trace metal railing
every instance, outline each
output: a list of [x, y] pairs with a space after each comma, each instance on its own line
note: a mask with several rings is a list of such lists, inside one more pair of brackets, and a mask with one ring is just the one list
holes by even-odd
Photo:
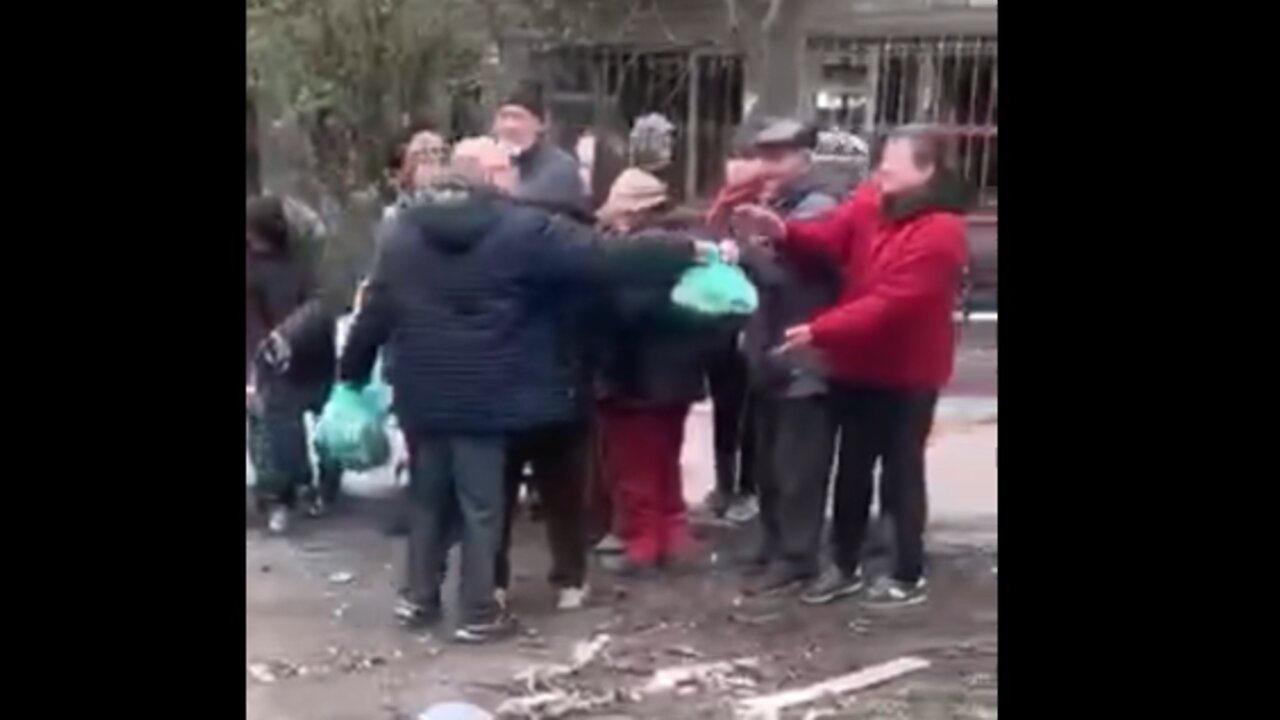
[[998, 67], [997, 40], [995, 36], [849, 38], [834, 36], [809, 37], [808, 48], [817, 68], [814, 103], [821, 123], [855, 132], [870, 140], [897, 126], [912, 123], [935, 123], [953, 136], [951, 161], [980, 192], [980, 205], [993, 210], [997, 205], [998, 181]]

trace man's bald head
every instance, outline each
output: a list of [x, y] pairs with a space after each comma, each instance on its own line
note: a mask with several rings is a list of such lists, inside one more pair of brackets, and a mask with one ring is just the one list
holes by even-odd
[[483, 136], [464, 139], [455, 144], [450, 164], [451, 170], [473, 182], [492, 186], [509, 193], [515, 185], [516, 176], [510, 155], [502, 149], [494, 139]]

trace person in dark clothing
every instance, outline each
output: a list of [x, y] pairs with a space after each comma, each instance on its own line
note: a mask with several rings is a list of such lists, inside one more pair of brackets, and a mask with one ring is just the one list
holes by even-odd
[[[608, 347], [599, 367], [598, 392], [605, 467], [613, 493], [614, 530], [625, 545], [625, 552], [616, 569], [627, 574], [651, 575], [662, 564], [682, 559], [691, 550], [681, 483], [680, 458], [685, 422], [691, 404], [705, 397], [706, 364], [709, 352], [726, 333], [717, 324], [674, 306], [669, 299], [676, 277], [643, 285], [617, 285], [606, 298], [610, 320], [603, 339]], [[613, 230], [609, 242], [624, 246], [666, 231], [658, 229], [660, 209], [668, 200], [664, 183], [645, 172], [634, 168], [624, 171], [615, 182], [600, 216]]]
[[931, 127], [909, 126], [894, 131], [887, 140], [874, 176], [828, 216], [814, 220], [785, 222], [776, 212], [757, 206], [738, 209], [736, 217], [762, 236], [777, 239], [788, 254], [825, 256], [841, 264], [844, 286], [835, 306], [786, 331], [782, 352], [811, 347], [817, 350], [829, 371], [834, 412], [841, 431], [833, 536], [834, 563], [801, 598], [814, 604], [857, 593], [863, 585], [860, 554], [866, 532], [877, 461], [881, 465], [880, 488], [896, 536], [893, 573], [875, 582], [865, 601], [872, 606], [891, 608], [926, 601], [924, 542], [927, 513], [925, 451], [938, 395], [954, 370], [955, 336], [952, 313], [967, 254], [964, 214], [972, 197], [967, 186], [946, 166], [944, 137]]
[[[755, 433], [749, 424], [754, 416], [749, 409], [749, 387], [746, 360], [740, 346], [740, 338], [734, 337], [728, 339], [713, 355], [708, 368], [708, 374], [713, 414], [713, 440], [716, 480], [713, 490], [703, 502], [704, 508], [713, 515], [741, 523], [751, 521], [758, 511], [755, 485]], [[765, 117], [754, 117], [747, 121], [734, 134], [734, 155], [725, 164], [725, 183], [707, 215], [707, 223], [715, 232], [728, 233], [727, 213], [735, 204], [760, 201], [764, 190], [761, 165], [756, 156], [755, 137], [768, 121]]]
[[379, 349], [385, 346], [397, 416], [412, 447], [411, 490], [412, 504], [406, 589], [398, 614], [413, 626], [439, 619], [443, 558], [449, 543], [447, 519], [456, 507], [462, 516], [461, 623], [454, 636], [460, 641], [479, 642], [510, 635], [515, 624], [495, 598], [495, 559], [499, 550], [504, 509], [503, 477], [508, 436], [571, 416], [575, 399], [557, 382], [555, 297], [581, 278], [616, 268], [634, 272], [677, 273], [696, 259], [692, 242], [636, 247], [635, 253], [603, 252], [601, 245], [564, 232], [544, 212], [518, 206], [481, 184], [486, 179], [473, 174], [469, 177], [440, 176], [415, 204], [401, 213], [382, 237], [361, 312], [357, 314], [340, 360], [339, 378], [359, 386], [367, 381]]
[[[828, 406], [826, 375], [819, 358], [805, 351], [784, 355], [774, 353], [786, 329], [809, 319], [835, 302], [840, 290], [840, 274], [834, 265], [819, 258], [788, 255], [767, 243], [739, 245], [740, 263], [759, 290], [760, 304], [743, 333], [743, 348], [749, 369], [751, 422], [757, 456], [755, 485], [759, 492], [761, 544], [748, 559], [749, 571], [764, 573], [747, 588], [753, 594], [795, 591], [818, 575], [820, 542], [835, 449], [836, 428]], [[770, 208], [790, 219], [812, 218], [832, 211], [849, 188], [827, 176], [813, 167], [811, 153], [816, 134], [813, 129], [793, 120], [779, 119], [762, 128], [755, 141]]]
[[511, 193], [515, 198], [555, 208], [560, 212], [573, 215], [580, 220], [586, 219], [587, 192], [581, 177], [577, 160], [569, 153], [553, 144], [545, 135], [545, 111], [541, 85], [533, 81], [524, 81], [517, 84], [502, 100], [494, 119], [494, 135], [511, 155], [518, 174]]
[[[304, 420], [305, 412], [317, 412], [327, 397], [334, 372], [334, 308], [321, 297], [316, 285], [315, 253], [306, 244], [317, 239], [305, 237], [302, 229], [291, 226], [283, 199], [265, 196], [248, 199], [246, 207], [246, 380], [250, 454], [257, 476], [255, 490], [260, 507], [269, 513], [268, 526], [273, 532], [284, 532], [300, 493], [312, 486], [312, 472]], [[342, 473], [336, 465], [321, 456], [319, 466], [319, 492], [314, 499], [319, 508], [336, 500]]]
[[[585, 570], [586, 537], [582, 518], [588, 462], [588, 422], [581, 409], [570, 418], [545, 427], [531, 428], [525, 436], [513, 438], [509, 446], [507, 481], [509, 508], [499, 560], [499, 581], [504, 594], [509, 580], [508, 554], [511, 526], [521, 486], [528, 490], [530, 516], [545, 520], [553, 558], [551, 577], [559, 596], [557, 606], [565, 610], [580, 607], [586, 599]], [[571, 222], [592, 222], [586, 210], [587, 193], [575, 158], [546, 139], [543, 121], [545, 112], [540, 84], [527, 81], [519, 83], [502, 101], [494, 119], [494, 133], [510, 156], [515, 173], [509, 193], [520, 202], [563, 216], [559, 221], [572, 231]], [[580, 383], [572, 376], [579, 361], [572, 346], [576, 341], [572, 305], [565, 297], [556, 313], [561, 316], [561, 356], [568, 388], [578, 392]]]

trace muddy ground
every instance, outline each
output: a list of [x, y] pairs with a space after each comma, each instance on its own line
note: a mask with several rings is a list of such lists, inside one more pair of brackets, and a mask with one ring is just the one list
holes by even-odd
[[[589, 696], [621, 696], [616, 703], [578, 716], [592, 718], [729, 718], [733, 698], [800, 686], [908, 654], [931, 660], [932, 667], [862, 693], [834, 718], [996, 718], [997, 683], [997, 600], [994, 548], [960, 547], [934, 548], [929, 601], [925, 606], [889, 613], [864, 611], [855, 600], [817, 609], [791, 602], [741, 599], [739, 575], [727, 559], [749, 542], [746, 532], [712, 528], [702, 530], [710, 569], [651, 581], [619, 581], [600, 571], [592, 575], [594, 598], [589, 608], [572, 614], [555, 612], [552, 593], [542, 579], [548, 563], [540, 525], [522, 519], [517, 530], [513, 603], [525, 629], [521, 639], [486, 647], [456, 646], [431, 634], [409, 634], [396, 627], [390, 616], [403, 548], [380, 533], [378, 522], [386, 501], [363, 501], [340, 516], [303, 524], [291, 539], [262, 536], [251, 519], [246, 532], [247, 720], [361, 720], [411, 718], [435, 701], [466, 700], [490, 710], [527, 689], [512, 677], [534, 666], [568, 662], [576, 644], [606, 633], [610, 640], [595, 661], [553, 685]], [[658, 667], [754, 656], [760, 663], [709, 687], [690, 686], [675, 692], [637, 698], [620, 691], [643, 686]]]

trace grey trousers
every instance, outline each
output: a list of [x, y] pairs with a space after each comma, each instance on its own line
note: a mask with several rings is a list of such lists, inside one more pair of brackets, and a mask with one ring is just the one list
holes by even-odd
[[495, 558], [499, 550], [503, 527], [505, 439], [502, 435], [439, 435], [412, 439], [408, 511], [409, 527], [406, 596], [415, 604], [438, 607], [449, 548], [457, 540], [459, 520], [461, 525], [461, 619], [463, 623], [492, 622], [499, 610], [495, 600]]
[[827, 498], [830, 485], [837, 431], [827, 396], [781, 398], [756, 395], [751, 399], [757, 458], [754, 466], [759, 497], [763, 552], [772, 559], [786, 563], [796, 574], [813, 575], [817, 572]]

